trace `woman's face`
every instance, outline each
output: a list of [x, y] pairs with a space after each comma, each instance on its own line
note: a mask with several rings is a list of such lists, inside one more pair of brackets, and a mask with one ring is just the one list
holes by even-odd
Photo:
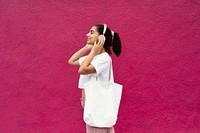
[[86, 34], [87, 40], [87, 44], [94, 45], [95, 40], [97, 43], [99, 34], [98, 31], [97, 33], [96, 26], [94, 26], [90, 29], [89, 33]]

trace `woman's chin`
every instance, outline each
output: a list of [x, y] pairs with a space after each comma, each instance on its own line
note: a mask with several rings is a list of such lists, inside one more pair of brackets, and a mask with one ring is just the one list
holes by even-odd
[[94, 44], [89, 41], [87, 41], [87, 44], [92, 45]]

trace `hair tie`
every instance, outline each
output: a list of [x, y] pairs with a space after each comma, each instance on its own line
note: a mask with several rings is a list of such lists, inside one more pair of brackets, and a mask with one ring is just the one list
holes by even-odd
[[114, 36], [114, 31], [111, 31], [111, 35]]

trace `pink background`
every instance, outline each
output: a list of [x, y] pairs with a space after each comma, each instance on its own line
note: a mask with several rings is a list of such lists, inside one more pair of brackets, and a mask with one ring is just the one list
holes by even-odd
[[200, 133], [200, 16], [200, 4], [199, 0], [135, 0], [108, 0], [97, 1], [91, 0], [75, 0], [68, 1], [60, 0], [1, 0], [0, 3], [0, 106], [0, 133], [85, 133], [85, 126], [81, 116], [83, 112], [79, 100], [81, 93], [77, 86], [79, 76], [77, 72], [78, 68], [68, 65], [67, 61], [73, 53], [85, 45], [86, 41], [85, 35], [94, 24], [101, 23], [107, 23], [110, 28], [119, 33], [122, 41], [123, 49], [121, 56], [118, 58], [112, 55], [115, 75], [115, 81], [124, 85], [123, 96], [119, 112], [119, 118], [115, 128], [117, 133]]

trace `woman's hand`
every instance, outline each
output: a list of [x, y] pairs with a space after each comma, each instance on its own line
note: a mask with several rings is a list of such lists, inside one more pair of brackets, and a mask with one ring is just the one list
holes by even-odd
[[88, 51], [92, 49], [93, 47], [93, 45], [87, 44], [86, 43], [85, 48], [87, 51]]
[[104, 43], [104, 41], [98, 41], [98, 43], [96, 43], [96, 40], [94, 44], [94, 45], [91, 51], [91, 55], [92, 54], [96, 55], [101, 53]]

